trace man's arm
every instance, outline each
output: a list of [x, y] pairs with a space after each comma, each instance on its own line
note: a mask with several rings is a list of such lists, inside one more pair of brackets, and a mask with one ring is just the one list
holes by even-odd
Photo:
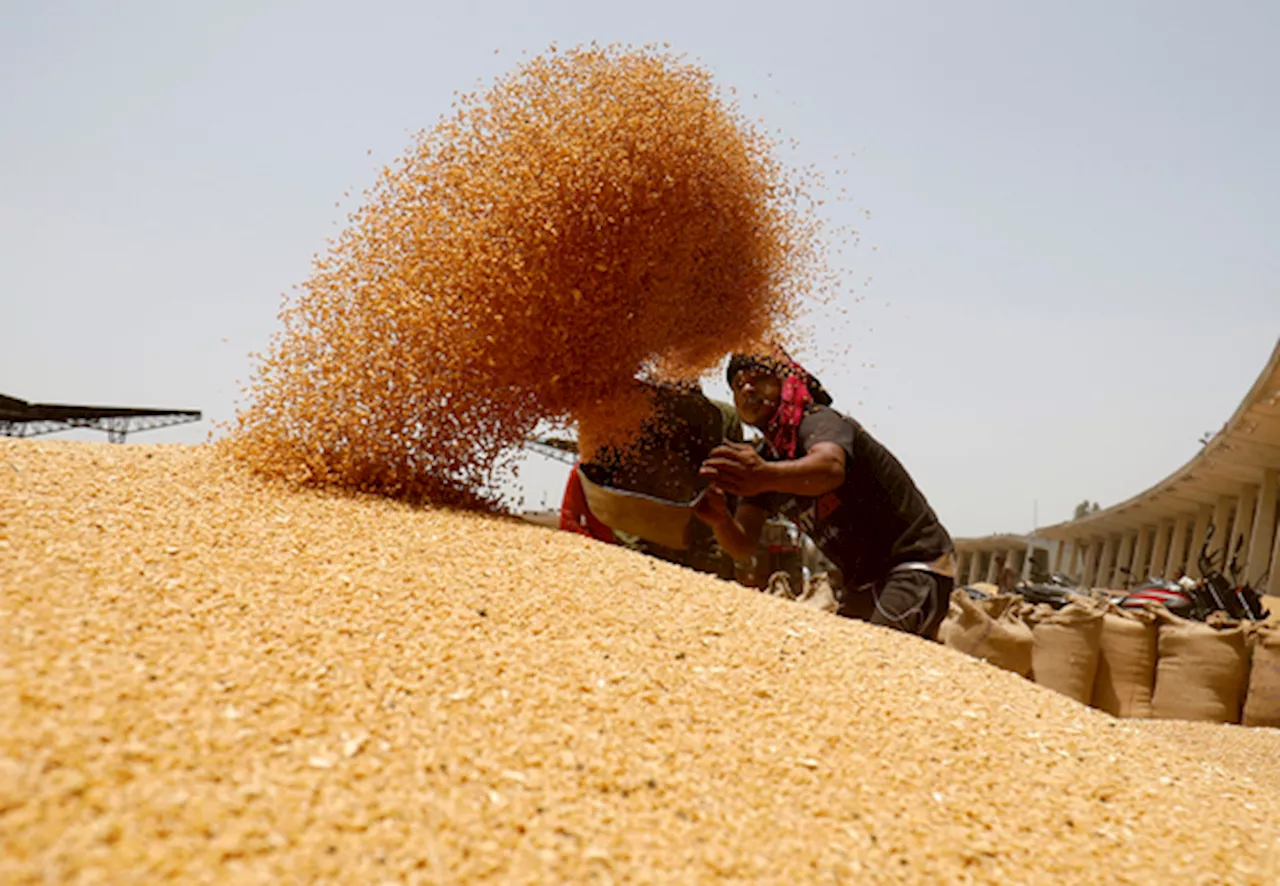
[[749, 496], [770, 492], [816, 497], [838, 488], [845, 480], [846, 453], [839, 444], [828, 442], [815, 442], [802, 458], [768, 463], [751, 447], [745, 444], [725, 444], [716, 448], [702, 466], [700, 474], [725, 491], [734, 494]]
[[814, 443], [807, 454], [799, 459], [765, 463], [769, 467], [768, 491], [804, 496], [817, 497], [840, 487], [844, 483], [846, 458], [845, 452], [838, 444], [827, 442]]
[[730, 514], [723, 494], [714, 489], [708, 489], [695, 508], [695, 514], [712, 528], [718, 543], [738, 563], [750, 562], [754, 558], [763, 527], [769, 513], [764, 509], [746, 502], [739, 503], [735, 514]]

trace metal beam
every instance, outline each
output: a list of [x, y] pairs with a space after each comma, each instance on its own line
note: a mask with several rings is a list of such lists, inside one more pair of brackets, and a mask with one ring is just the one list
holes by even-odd
[[105, 431], [110, 442], [124, 443], [128, 434], [200, 421], [203, 413], [195, 410], [173, 410], [146, 408], [78, 406], [63, 404], [36, 404], [0, 394], [0, 436], [27, 437], [62, 432], [76, 428]]
[[572, 465], [578, 461], [579, 456], [576, 452], [572, 452], [552, 446], [547, 445], [541, 441], [529, 439], [524, 441], [523, 447], [540, 455], [565, 464]]

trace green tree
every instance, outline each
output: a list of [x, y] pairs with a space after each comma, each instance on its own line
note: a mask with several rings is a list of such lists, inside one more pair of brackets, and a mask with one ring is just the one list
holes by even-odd
[[1100, 505], [1096, 502], [1090, 502], [1087, 498], [1078, 504], [1074, 510], [1073, 519], [1079, 519], [1100, 510]]

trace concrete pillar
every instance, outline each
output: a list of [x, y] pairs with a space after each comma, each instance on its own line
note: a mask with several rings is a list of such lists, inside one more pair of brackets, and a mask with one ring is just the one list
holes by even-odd
[[1020, 568], [1019, 553], [1016, 549], [1011, 549], [1005, 552], [1005, 567], [1013, 572], [1015, 584], [1020, 577], [1019, 566]]
[[997, 584], [997, 553], [993, 550], [989, 555], [987, 564], [985, 581], [990, 584]]
[[1152, 546], [1158, 527], [1144, 526], [1138, 533], [1137, 544], [1131, 567], [1131, 577], [1134, 584], [1144, 581], [1151, 572], [1148, 564], [1151, 562]]
[[1063, 572], [1069, 576], [1075, 577], [1076, 571], [1076, 564], [1079, 554], [1079, 544], [1075, 539], [1067, 542], [1062, 543], [1065, 550], [1061, 570], [1056, 570]]
[[1058, 549], [1058, 545], [1051, 541], [1045, 546], [1033, 545], [1029, 546], [1025, 554], [1026, 566], [1025, 577], [1027, 581], [1033, 581], [1048, 575], [1053, 571], [1052, 566], [1053, 559]]
[[1164, 520], [1157, 525], [1153, 538], [1153, 548], [1149, 571], [1152, 577], [1168, 578], [1167, 562], [1173, 531], [1172, 521]]
[[981, 580], [980, 566], [982, 557], [980, 551], [971, 551], [971, 555], [966, 582], [969, 584], [974, 584]]
[[1123, 588], [1127, 586], [1129, 573], [1132, 568], [1133, 555], [1136, 545], [1136, 533], [1127, 533], [1121, 539], [1118, 555], [1111, 579], [1110, 588]]
[[1088, 540], [1082, 539], [1076, 543], [1076, 553], [1073, 557], [1071, 575], [1081, 586], [1085, 586], [1084, 574], [1088, 566], [1090, 543]]
[[1114, 587], [1110, 584], [1114, 569], [1118, 544], [1118, 534], [1110, 533], [1105, 538], [1098, 564], [1097, 571], [1091, 586], [1098, 587]]
[[1103, 543], [1096, 539], [1092, 539], [1089, 543], [1082, 579], [1082, 587], [1089, 588], [1096, 586], [1099, 561]]
[[1239, 554], [1239, 561], [1242, 565], [1246, 563], [1249, 550], [1249, 545], [1255, 512], [1259, 495], [1259, 487], [1255, 485], [1247, 485], [1242, 488], [1241, 494], [1237, 500], [1235, 515], [1232, 524], [1230, 551], [1235, 552], [1238, 546]]
[[1250, 584], [1256, 583], [1269, 568], [1276, 527], [1278, 472], [1276, 469], [1266, 469], [1258, 494], [1249, 546], [1247, 579]]
[[1186, 560], [1188, 535], [1191, 522], [1191, 515], [1183, 514], [1178, 517], [1174, 524], [1168, 555], [1164, 571], [1164, 578], [1171, 580], [1176, 580], [1181, 577]]
[[1067, 544], [1065, 541], [1059, 541], [1050, 565], [1050, 573], [1058, 573], [1062, 571], [1062, 567]]
[[1188, 566], [1187, 573], [1194, 578], [1204, 577], [1199, 565], [1199, 555], [1204, 545], [1208, 530], [1213, 518], [1214, 506], [1207, 504], [1202, 504], [1198, 511], [1187, 554]]
[[1280, 596], [1280, 531], [1276, 531], [1270, 563], [1269, 577], [1264, 590], [1259, 592], [1274, 596]]
[[1221, 558], [1214, 561], [1222, 571], [1226, 571], [1230, 558], [1231, 520], [1234, 509], [1234, 499], [1227, 495], [1220, 495], [1213, 512], [1212, 524], [1214, 528], [1213, 540], [1210, 547], [1210, 554], [1219, 550], [1222, 554]]

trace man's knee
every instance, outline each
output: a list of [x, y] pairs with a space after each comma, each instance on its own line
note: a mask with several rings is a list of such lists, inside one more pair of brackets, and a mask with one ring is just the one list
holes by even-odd
[[945, 616], [949, 588], [943, 586], [950, 582], [942, 577], [920, 570], [903, 570], [892, 574], [874, 589], [874, 609], [869, 620], [873, 623], [909, 633], [934, 639], [939, 625]]

